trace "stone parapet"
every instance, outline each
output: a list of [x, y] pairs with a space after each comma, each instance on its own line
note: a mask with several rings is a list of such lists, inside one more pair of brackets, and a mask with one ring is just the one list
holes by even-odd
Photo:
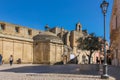
[[0, 34], [1, 39], [2, 38], [5, 38], [17, 40], [26, 41], [33, 42], [33, 39], [26, 38], [20, 37], [9, 35]]
[[27, 38], [31, 38], [32, 40], [32, 37], [38, 34], [40, 34], [38, 33], [42, 31], [38, 30], [37, 30], [30, 28], [18, 25], [5, 22], [1, 22], [0, 20], [0, 34], [9, 35], [14, 36]]

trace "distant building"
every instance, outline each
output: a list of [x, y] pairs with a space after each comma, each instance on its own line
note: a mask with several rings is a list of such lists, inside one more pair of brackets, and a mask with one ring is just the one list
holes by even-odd
[[66, 45], [72, 48], [73, 52], [73, 54], [74, 52], [76, 56], [77, 54], [77, 48], [78, 44], [77, 40], [81, 37], [84, 37], [88, 35], [87, 31], [86, 30], [82, 30], [82, 25], [79, 23], [76, 24], [76, 29], [72, 31], [69, 31], [65, 30], [62, 28], [57, 27], [50, 29], [51, 30], [49, 31], [54, 33], [62, 39], [64, 43], [64, 45]]
[[[78, 43], [79, 45], [78, 39], [81, 38], [87, 37], [89, 35], [87, 31], [88, 30], [82, 30], [82, 25], [79, 23], [77, 23], [75, 27], [75, 30], [71, 31], [63, 30], [65, 29], [57, 27], [50, 29], [51, 30], [49, 31], [54, 33], [62, 39], [65, 46], [66, 45], [67, 46], [69, 51], [68, 54], [72, 56], [75, 55], [73, 56], [77, 57], [78, 61], [78, 64], [83, 64], [88, 62], [88, 59], [87, 54], [89, 54], [89, 51], [83, 51], [79, 49], [78, 48]], [[93, 53], [91, 60], [92, 58], [91, 62], [92, 61], [91, 63], [96, 63], [96, 56], [95, 58], [96, 53], [99, 53], [97, 52]]]
[[111, 17], [110, 30], [110, 38], [111, 42], [110, 43], [110, 47], [112, 55], [113, 61], [112, 59], [112, 64], [118, 66], [120, 66], [120, 0], [114, 0], [113, 8]]

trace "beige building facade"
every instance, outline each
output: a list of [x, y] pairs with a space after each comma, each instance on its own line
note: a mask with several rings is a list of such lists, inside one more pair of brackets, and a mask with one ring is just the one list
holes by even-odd
[[63, 41], [55, 34], [48, 31], [42, 31], [33, 29], [18, 25], [8, 23], [4, 22], [0, 22], [0, 54], [2, 55], [3, 59], [2, 58], [3, 63], [9, 63], [10, 54], [11, 55], [13, 55], [14, 63], [17, 63], [17, 60], [20, 59], [22, 63], [27, 63], [44, 64], [54, 64], [58, 62], [64, 61], [63, 57], [62, 57], [64, 49], [63, 45]]
[[[49, 31], [54, 33], [58, 36], [63, 40], [64, 45], [66, 45], [68, 49], [68, 53], [70, 56], [68, 57], [72, 56], [70, 55], [74, 55], [76, 58], [77, 56], [78, 64], [87, 64], [88, 63], [88, 59], [87, 55], [89, 54], [89, 51], [83, 51], [79, 49], [78, 48], [78, 43], [79, 45], [78, 39], [81, 38], [87, 37], [89, 35], [87, 31], [88, 30], [82, 30], [82, 25], [79, 23], [78, 22], [75, 26], [75, 30], [69, 31], [65, 30], [62, 28], [57, 27], [50, 29], [49, 27], [50, 30]], [[96, 50], [95, 54], [94, 52], [91, 59], [91, 63], [96, 63], [96, 53], [98, 53]], [[69, 59], [71, 58], [69, 58], [67, 58]]]
[[21, 26], [8, 23], [2, 22], [0, 22], [0, 54], [2, 54], [3, 58], [3, 62], [6, 63], [10, 62], [9, 61], [10, 54], [11, 55], [13, 55], [14, 59], [14, 63], [16, 63], [16, 62], [19, 58], [22, 59], [23, 64], [24, 63], [32, 63], [33, 61], [33, 41], [32, 37], [40, 32], [40, 31], [29, 28], [28, 28]]
[[110, 37], [111, 43], [110, 41], [111, 48], [110, 46], [111, 52], [113, 54], [112, 58], [113, 56], [112, 64], [118, 66], [120, 66], [120, 0], [114, 0], [113, 8], [111, 17], [110, 30]]
[[[63, 28], [56, 27], [52, 28], [48, 28], [50, 27], [47, 25], [44, 27], [48, 29], [46, 31], [42, 31], [33, 29], [18, 25], [4, 22], [0, 22], [0, 54], [2, 54], [4, 63], [9, 63], [9, 59], [10, 55], [13, 55], [14, 61], [14, 63], [17, 63], [17, 60], [20, 58], [22, 62], [22, 63], [26, 63], [43, 64], [54, 64], [62, 62], [65, 64], [69, 63], [71, 59], [71, 55], [74, 55], [74, 59], [76, 57], [78, 61], [78, 64], [84, 64], [88, 62], [88, 58], [87, 56], [89, 53], [89, 51], [83, 51], [77, 48], [78, 44], [79, 44], [77, 40], [82, 37], [83, 38], [89, 35], [87, 32], [87, 30], [82, 30], [82, 25], [79, 23], [78, 22], [75, 26], [75, 30], [71, 31], [66, 30]], [[94, 52], [96, 53], [93, 53], [91, 63], [96, 63], [96, 57], [95, 57], [98, 52]]]
[[42, 64], [40, 63], [45, 64], [55, 64], [59, 62], [63, 61], [63, 56], [62, 58], [63, 52], [63, 42], [59, 37], [52, 33], [48, 31], [46, 31], [41, 33], [40, 33], [37, 35], [33, 37], [34, 42], [32, 43], [34, 43], [33, 50], [34, 50], [33, 53], [34, 53], [33, 56], [33, 62], [38, 64]]

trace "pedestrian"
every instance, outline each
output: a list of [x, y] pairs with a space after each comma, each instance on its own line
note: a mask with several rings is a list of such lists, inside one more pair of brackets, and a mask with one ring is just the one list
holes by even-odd
[[21, 58], [18, 58], [17, 63], [17, 64], [21, 64]]
[[98, 65], [100, 61], [99, 60], [97, 56], [96, 58], [96, 62]]
[[9, 58], [10, 66], [12, 66], [13, 61], [13, 57], [14, 56], [10, 55], [10, 60]]
[[0, 53], [0, 65], [2, 65], [2, 55]]
[[101, 61], [101, 64], [105, 63], [104, 62], [104, 57], [102, 57], [104, 56], [100, 57]]

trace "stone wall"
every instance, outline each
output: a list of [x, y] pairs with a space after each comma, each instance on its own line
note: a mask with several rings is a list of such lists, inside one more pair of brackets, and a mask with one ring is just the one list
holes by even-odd
[[1, 53], [3, 57], [4, 63], [8, 63], [9, 61], [10, 54], [11, 55], [13, 55], [14, 61], [15, 64], [16, 62], [18, 59], [19, 58], [21, 58], [23, 64], [24, 63], [32, 63], [33, 48], [31, 47], [33, 47], [33, 43], [31, 42], [29, 42], [17, 40], [12, 39], [0, 38], [0, 44], [1, 42], [0, 46], [1, 50], [0, 48], [0, 53]]
[[[10, 35], [14, 36], [27, 38], [31, 38], [40, 32], [39, 30], [34, 30], [36, 29], [29, 28], [22, 26], [8, 23], [4, 22], [0, 22], [0, 34]], [[4, 24], [4, 29], [1, 29], [1, 25]], [[18, 29], [18, 33], [17, 31]], [[17, 28], [17, 29], [16, 30], [16, 28]]]
[[39, 63], [46, 64], [44, 63], [50, 64], [54, 64], [58, 62], [61, 62], [62, 60], [63, 49], [63, 45], [58, 44], [54, 43], [44, 42], [38, 42], [38, 44], [35, 44], [34, 42], [34, 53], [33, 57], [34, 55], [33, 62], [34, 63]]
[[77, 40], [81, 37], [83, 37], [84, 36], [81, 31], [72, 31], [70, 37], [70, 42], [71, 46], [73, 49], [73, 54], [74, 52], [76, 56], [77, 52], [77, 51], [78, 47], [77, 49], [78, 44]]
[[34, 48], [33, 46], [34, 50], [33, 61], [33, 63], [48, 63], [49, 65], [50, 61], [50, 49], [49, 51], [50, 47], [48, 42], [43, 43], [45, 42], [39, 42], [37, 43], [38, 44], [34, 43]]
[[14, 61], [15, 64], [19, 57], [20, 59], [21, 57], [22, 63], [32, 63], [33, 61], [33, 39], [32, 39], [34, 35], [38, 34], [41, 31], [33, 29], [18, 25], [14, 24], [12, 24], [4, 22], [0, 22], [0, 54], [2, 54], [4, 63], [8, 63], [9, 61], [10, 54], [11, 55], [13, 55]]
[[58, 44], [54, 44], [50, 43], [50, 60], [51, 64], [55, 63], [60, 62], [62, 61], [63, 49], [63, 45]]

